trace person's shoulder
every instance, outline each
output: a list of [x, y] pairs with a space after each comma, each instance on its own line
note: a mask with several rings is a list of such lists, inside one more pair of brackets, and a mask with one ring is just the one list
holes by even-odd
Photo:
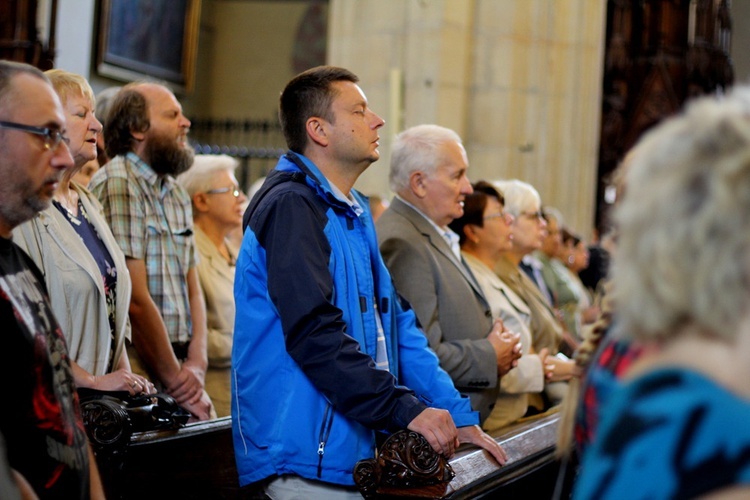
[[398, 261], [409, 267], [416, 263], [425, 263], [430, 261], [430, 254], [433, 250], [431, 246], [427, 244], [421, 232], [412, 224], [401, 216], [396, 214], [393, 221], [384, 221], [380, 224], [385, 214], [376, 222], [376, 231], [380, 252], [389, 267], [394, 265]]
[[[6, 261], [10, 268], [11, 274], [27, 271], [31, 273], [39, 286], [44, 290], [44, 280], [43, 275], [39, 268], [30, 256], [15, 242], [11, 239], [4, 238], [0, 238], [0, 258]], [[0, 274], [3, 274], [1, 270]]]
[[314, 190], [304, 182], [299, 182], [292, 178], [292, 174], [290, 174], [290, 178], [271, 185], [260, 193], [262, 197], [257, 202], [254, 212], [259, 215], [271, 212], [281, 211], [283, 212], [290, 211], [292, 212], [297, 211], [304, 207], [316, 208], [321, 209], [324, 205], [321, 199]]
[[72, 188], [77, 192], [82, 201], [90, 203], [99, 210], [103, 209], [98, 199], [91, 191], [87, 186], [84, 186], [73, 181], [71, 184]]
[[94, 175], [102, 174], [106, 177], [127, 177], [129, 169], [131, 168], [130, 162], [126, 156], [117, 156], [113, 158], [98, 171]]
[[402, 213], [399, 212], [393, 205], [384, 211], [378, 219], [376, 225], [379, 235], [381, 231], [386, 232], [391, 231], [395, 227], [407, 225], [407, 220]]
[[96, 172], [92, 177], [88, 185], [88, 189], [92, 192], [96, 193], [98, 188], [102, 185], [124, 180], [127, 181], [128, 175], [128, 167], [124, 157], [118, 156], [111, 160]]
[[244, 218], [246, 228], [254, 233], [261, 239], [267, 237], [271, 228], [275, 228], [272, 234], [278, 234], [277, 229], [281, 229], [288, 234], [303, 232], [310, 234], [315, 227], [324, 228], [328, 223], [327, 207], [315, 193], [311, 187], [302, 182], [282, 182], [277, 184], [270, 186], [255, 195], [260, 198], [254, 199]]

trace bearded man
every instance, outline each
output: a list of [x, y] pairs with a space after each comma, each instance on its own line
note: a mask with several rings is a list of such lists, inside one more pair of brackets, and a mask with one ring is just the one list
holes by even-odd
[[132, 345], [129, 350], [133, 370], [148, 375], [197, 419], [209, 419], [212, 412], [211, 402], [203, 387], [207, 365], [205, 308], [197, 274], [190, 197], [174, 178], [192, 165], [194, 152], [186, 140], [191, 122], [183, 115], [181, 106], [172, 92], [164, 86], [152, 83], [136, 83], [125, 86], [113, 99], [104, 133], [107, 154], [113, 159], [92, 178], [89, 188], [100, 200], [112, 231], [125, 255], [133, 286], [132, 298], [129, 313], [132, 326]]

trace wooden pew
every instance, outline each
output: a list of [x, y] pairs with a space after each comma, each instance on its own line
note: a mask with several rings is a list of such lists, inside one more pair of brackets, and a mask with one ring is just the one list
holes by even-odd
[[522, 496], [526, 498], [552, 498], [559, 464], [554, 460], [554, 453], [559, 416], [556, 412], [518, 423], [495, 437], [509, 456], [505, 466], [500, 467], [488, 453], [475, 447], [460, 448], [450, 463], [456, 475], [453, 480], [449, 483], [443, 498], [454, 499], [474, 499], [489, 494], [489, 498], [513, 498]]
[[[117, 457], [107, 457], [100, 453], [97, 458], [109, 498], [133, 499], [142, 500], [154, 498], [199, 499], [238, 499], [263, 498], [262, 492], [252, 488], [239, 489], [231, 433], [231, 417], [188, 425], [178, 430], [134, 433], [125, 454]], [[558, 415], [554, 413], [534, 418], [514, 426], [496, 437], [508, 454], [508, 463], [502, 468], [484, 451], [470, 446], [461, 447], [450, 462], [456, 477], [445, 487], [441, 498], [456, 499], [480, 498], [485, 495], [492, 499], [498, 495], [531, 495], [527, 498], [551, 498], [558, 468], [553, 456], [558, 420]], [[420, 497], [419, 489], [408, 493]]]

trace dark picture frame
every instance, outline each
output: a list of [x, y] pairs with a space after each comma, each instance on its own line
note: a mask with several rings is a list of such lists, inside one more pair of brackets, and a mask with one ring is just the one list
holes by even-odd
[[161, 80], [176, 92], [185, 93], [192, 91], [196, 59], [201, 4], [201, 0], [102, 0], [100, 4], [97, 61], [97, 71], [100, 75], [123, 81], [150, 79]]

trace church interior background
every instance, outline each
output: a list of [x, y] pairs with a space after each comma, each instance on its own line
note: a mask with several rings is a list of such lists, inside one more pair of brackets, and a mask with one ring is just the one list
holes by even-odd
[[[750, 36], [750, 1], [724, 0], [141, 0], [8, 0], [0, 15], [0, 57], [28, 61], [43, 68], [58, 67], [86, 76], [96, 91], [133, 78], [118, 78], [102, 67], [103, 14], [127, 3], [126, 9], [143, 8], [148, 12], [190, 12], [196, 28], [187, 45], [164, 51], [182, 50], [182, 69], [190, 83], [175, 89], [192, 124], [191, 137], [200, 153], [228, 152], [242, 160], [241, 181], [246, 186], [269, 170], [285, 146], [275, 117], [278, 96], [285, 83], [299, 71], [322, 63], [344, 66], [356, 73], [373, 109], [387, 121], [381, 135], [381, 159], [360, 178], [356, 187], [365, 193], [389, 196], [387, 177], [391, 140], [401, 129], [421, 123], [435, 123], [455, 129], [462, 137], [469, 155], [471, 180], [518, 178], [537, 186], [545, 204], [561, 209], [567, 224], [590, 239], [606, 213], [609, 176], [624, 154], [650, 126], [678, 110], [692, 95], [721, 92], [750, 76], [750, 53], [744, 50]], [[152, 38], [161, 30], [146, 31]]]

